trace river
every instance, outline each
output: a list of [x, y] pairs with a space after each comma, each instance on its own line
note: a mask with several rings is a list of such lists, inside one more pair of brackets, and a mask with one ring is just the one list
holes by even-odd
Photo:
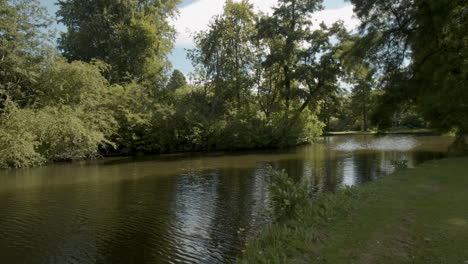
[[122, 157], [83, 162], [54, 164], [38, 168], [7, 170], [0, 170], [0, 261], [4, 263], [232, 263], [242, 250], [247, 240], [256, 234], [270, 222], [268, 188], [265, 170], [267, 164], [286, 170], [291, 175], [310, 177], [313, 184], [314, 192], [331, 192], [347, 186], [359, 185], [387, 175], [395, 170], [395, 161], [402, 161], [411, 167], [428, 160], [444, 157], [446, 149], [452, 141], [451, 137], [402, 135], [374, 136], [355, 135], [326, 137], [314, 144], [281, 150], [176, 154], [137, 158]]

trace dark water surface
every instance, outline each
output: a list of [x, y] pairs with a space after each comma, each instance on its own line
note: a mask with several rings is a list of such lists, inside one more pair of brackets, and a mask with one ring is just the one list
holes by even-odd
[[427, 160], [443, 157], [451, 138], [436, 136], [344, 136], [326, 137], [322, 142], [281, 151], [262, 151], [250, 152], [166, 155], [135, 160], [130, 158], [116, 158], [69, 164], [55, 164], [40, 168], [11, 170], [0, 170], [0, 263], [232, 263], [239, 254], [248, 238], [256, 234], [269, 220], [267, 209], [269, 204], [265, 167], [269, 163], [278, 168], [284, 168], [292, 175], [310, 177], [317, 192], [333, 191], [348, 185], [358, 185], [386, 175], [394, 170], [394, 161], [407, 160], [409, 167]]

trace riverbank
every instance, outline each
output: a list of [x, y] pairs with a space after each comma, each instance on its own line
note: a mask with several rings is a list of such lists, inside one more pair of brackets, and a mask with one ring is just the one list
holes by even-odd
[[313, 200], [299, 212], [299, 216], [284, 223], [273, 225], [248, 245], [238, 263], [461, 263], [468, 261], [468, 157], [438, 160], [427, 162], [416, 168], [403, 169], [392, 175], [360, 187], [347, 189], [334, 194], [324, 194], [317, 200]]
[[373, 131], [344, 131], [330, 132], [326, 132], [325, 131], [324, 136], [343, 135], [375, 135], [379, 134], [383, 135], [388, 134], [417, 134], [428, 135], [437, 134], [434, 130], [428, 129], [399, 129], [399, 130], [377, 131], [371, 130]]

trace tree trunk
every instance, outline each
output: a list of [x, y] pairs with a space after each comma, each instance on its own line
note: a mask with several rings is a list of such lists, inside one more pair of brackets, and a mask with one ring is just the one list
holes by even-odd
[[283, 69], [285, 77], [285, 90], [286, 106], [288, 111], [289, 111], [290, 105], [290, 90], [291, 82], [289, 74], [289, 68], [286, 64], [285, 66], [284, 64]]
[[364, 124], [363, 131], [367, 131], [368, 129], [368, 123], [367, 112], [368, 111], [364, 110], [363, 119]]
[[463, 129], [458, 129], [456, 133], [454, 142], [450, 145], [448, 151], [450, 156], [458, 156], [467, 155], [468, 153], [468, 142], [467, 144], [468, 132]]

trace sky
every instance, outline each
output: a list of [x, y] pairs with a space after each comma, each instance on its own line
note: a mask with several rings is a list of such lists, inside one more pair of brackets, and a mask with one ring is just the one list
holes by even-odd
[[[193, 70], [192, 64], [186, 57], [186, 49], [190, 49], [194, 48], [192, 37], [195, 32], [206, 29], [208, 24], [213, 16], [222, 13], [224, 0], [183, 0], [179, 7], [180, 14], [171, 24], [175, 27], [178, 33], [174, 48], [169, 57], [174, 69], [179, 69], [186, 75]], [[323, 21], [327, 24], [331, 24], [338, 20], [342, 20], [349, 31], [356, 28], [358, 23], [353, 17], [352, 4], [343, 0], [324, 0], [324, 10], [316, 13], [313, 17], [316, 27]], [[277, 0], [249, 0], [253, 4], [255, 10], [266, 12], [271, 12], [271, 7], [276, 4]], [[49, 13], [53, 14], [57, 11], [56, 0], [41, 0], [41, 2], [48, 9]], [[65, 31], [65, 26], [58, 24], [55, 25], [58, 31]]]

